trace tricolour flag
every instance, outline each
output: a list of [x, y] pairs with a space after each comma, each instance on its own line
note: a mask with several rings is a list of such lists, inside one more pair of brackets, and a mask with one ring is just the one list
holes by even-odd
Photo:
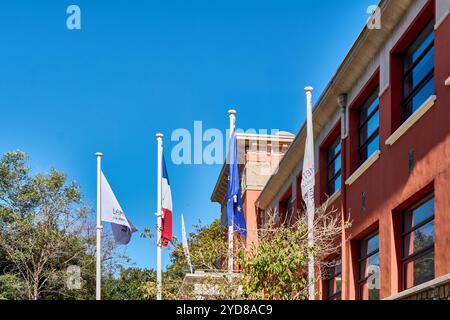
[[164, 156], [162, 158], [162, 202], [162, 225], [161, 246], [167, 247], [169, 242], [172, 240], [172, 199], [170, 183]]
[[247, 228], [243, 208], [240, 188], [240, 184], [237, 151], [237, 142], [235, 129], [232, 134], [230, 139], [229, 160], [229, 174], [228, 181], [227, 204], [227, 212], [228, 224], [230, 227], [233, 223], [233, 230], [237, 232], [247, 238]]
[[192, 264], [190, 258], [189, 248], [188, 245], [186, 232], [185, 227], [183, 214], [181, 214], [182, 233], [182, 243], [185, 256], [186, 259], [191, 273], [193, 273], [193, 269]]
[[101, 220], [111, 223], [112, 232], [116, 243], [119, 244], [128, 244], [131, 238], [132, 232], [133, 234], [137, 230], [130, 220], [128, 220], [124, 213], [111, 188], [106, 178], [101, 171], [101, 192], [100, 196], [101, 200]]

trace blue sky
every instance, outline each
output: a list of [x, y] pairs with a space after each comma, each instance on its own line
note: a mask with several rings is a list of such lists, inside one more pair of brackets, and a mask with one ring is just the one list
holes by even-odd
[[[103, 169], [120, 203], [129, 217], [140, 230], [150, 226], [155, 231], [156, 185], [156, 132], [165, 133], [165, 158], [170, 159], [171, 142], [170, 135], [177, 127], [192, 130], [194, 120], [203, 121], [203, 128], [227, 129], [228, 123], [227, 110], [231, 107], [238, 109], [237, 126], [244, 129], [252, 128], [279, 129], [296, 133], [304, 121], [305, 98], [303, 88], [311, 84], [315, 89], [313, 101], [320, 95], [359, 33], [367, 18], [366, 9], [376, 0], [316, 1], [241, 1], [233, 0], [221, 1], [175, 0], [159, 1], [27, 0], [9, 0], [0, 2], [0, 25], [2, 46], [0, 52], [0, 153], [18, 149], [29, 152], [33, 171], [46, 171], [53, 165], [80, 184], [87, 203], [95, 208], [96, 168], [95, 151], [104, 152]], [[219, 205], [210, 203], [210, 196], [220, 170], [220, 165], [175, 165], [169, 162], [168, 166], [174, 201], [174, 234], [180, 238], [180, 213], [184, 212], [188, 233], [199, 219], [206, 225], [219, 216]], [[141, 239], [135, 234], [125, 251], [139, 267], [156, 267], [155, 244], [153, 240]], [[81, 7], [82, 30], [69, 31], [66, 27], [66, 9], [71, 3]], [[167, 249], [163, 256], [163, 266], [169, 263]]]

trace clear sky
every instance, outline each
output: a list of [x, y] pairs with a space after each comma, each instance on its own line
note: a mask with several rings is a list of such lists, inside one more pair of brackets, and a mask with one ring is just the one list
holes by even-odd
[[[315, 89], [313, 101], [320, 95], [359, 33], [367, 19], [366, 8], [378, 0], [265, 1], [245, 0], [211, 1], [185, 0], [143, 1], [61, 0], [5, 0], [0, 2], [0, 111], [0, 153], [18, 149], [29, 152], [34, 172], [47, 170], [53, 165], [80, 184], [87, 203], [95, 208], [96, 190], [96, 151], [103, 151], [103, 170], [126, 214], [140, 230], [150, 226], [155, 232], [156, 186], [156, 132], [165, 133], [165, 150], [173, 196], [174, 216], [174, 234], [180, 238], [180, 213], [184, 212], [188, 233], [199, 219], [205, 224], [220, 216], [219, 206], [209, 202], [221, 165], [175, 165], [169, 161], [171, 148], [176, 144], [170, 141], [170, 135], [177, 127], [193, 131], [194, 120], [203, 121], [203, 128], [227, 129], [228, 123], [227, 110], [232, 107], [238, 110], [237, 127], [245, 129], [251, 128], [278, 129], [296, 133], [304, 121], [305, 98], [303, 88], [311, 84]], [[156, 267], [155, 240], [140, 239], [136, 233], [125, 251], [138, 267]], [[66, 26], [66, 8], [74, 3], [81, 8], [81, 30], [68, 30]], [[165, 249], [163, 265], [169, 264], [168, 253]]]

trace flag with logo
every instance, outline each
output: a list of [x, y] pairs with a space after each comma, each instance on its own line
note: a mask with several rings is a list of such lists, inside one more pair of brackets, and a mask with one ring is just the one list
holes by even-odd
[[307, 109], [307, 135], [305, 144], [305, 148], [303, 164], [302, 177], [301, 185], [302, 197], [305, 203], [306, 207], [307, 215], [312, 222], [314, 218], [315, 209], [314, 198], [315, 174], [314, 155], [313, 127], [312, 118], [312, 108], [310, 104], [308, 104]]
[[128, 244], [131, 239], [132, 233], [136, 232], [137, 230], [130, 220], [126, 217], [106, 178], [101, 171], [101, 191], [100, 195], [101, 211], [101, 220], [106, 222], [110, 222], [113, 235], [114, 239], [117, 244]]
[[247, 228], [243, 209], [242, 202], [240, 187], [239, 170], [238, 166], [237, 145], [236, 133], [234, 130], [230, 138], [229, 161], [229, 175], [228, 180], [227, 203], [227, 212], [228, 224], [229, 226], [233, 225], [234, 232], [237, 232], [247, 238]]

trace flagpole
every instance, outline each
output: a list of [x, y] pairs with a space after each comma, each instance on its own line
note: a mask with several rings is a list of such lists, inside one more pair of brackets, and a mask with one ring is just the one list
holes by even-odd
[[163, 134], [160, 133], [156, 134], [158, 150], [157, 153], [157, 208], [157, 300], [162, 300], [162, 262], [161, 249], [162, 241], [161, 243], [162, 227], [162, 163], [163, 141]]
[[96, 153], [97, 163], [97, 213], [96, 236], [96, 300], [101, 300], [101, 236], [102, 228], [101, 221], [101, 159], [103, 155], [100, 151]]
[[[306, 87], [305, 89], [307, 104], [307, 135], [312, 143], [312, 146], [309, 147], [312, 148], [312, 155], [314, 154], [313, 136], [312, 115], [312, 95], [313, 87]], [[311, 250], [308, 254], [308, 292], [309, 300], [315, 300], [314, 277], [314, 256]], [[314, 232], [313, 232], [315, 208], [314, 203], [314, 199], [311, 199], [311, 203], [307, 210], [308, 245], [311, 249], [314, 245]], [[311, 187], [313, 193], [314, 187], [314, 183]], [[312, 156], [312, 161], [314, 162], [314, 156]], [[312, 172], [313, 176], [316, 173]]]
[[[230, 276], [231, 277], [233, 273], [234, 265], [234, 215], [232, 215], [231, 220], [231, 225], [229, 225], [228, 230], [228, 244], [229, 248], [228, 253], [228, 272]], [[228, 111], [229, 117], [229, 138], [230, 140], [235, 129], [236, 115], [236, 110], [231, 109]], [[229, 153], [233, 152], [229, 149]], [[230, 176], [229, 179], [231, 178]]]
[[181, 218], [182, 234], [182, 242], [184, 249], [185, 253], [185, 257], [187, 261], [190, 271], [190, 272], [192, 275], [194, 271], [193, 270], [192, 264], [190, 258], [189, 249], [187, 239], [186, 231], [183, 214], [181, 214]]

